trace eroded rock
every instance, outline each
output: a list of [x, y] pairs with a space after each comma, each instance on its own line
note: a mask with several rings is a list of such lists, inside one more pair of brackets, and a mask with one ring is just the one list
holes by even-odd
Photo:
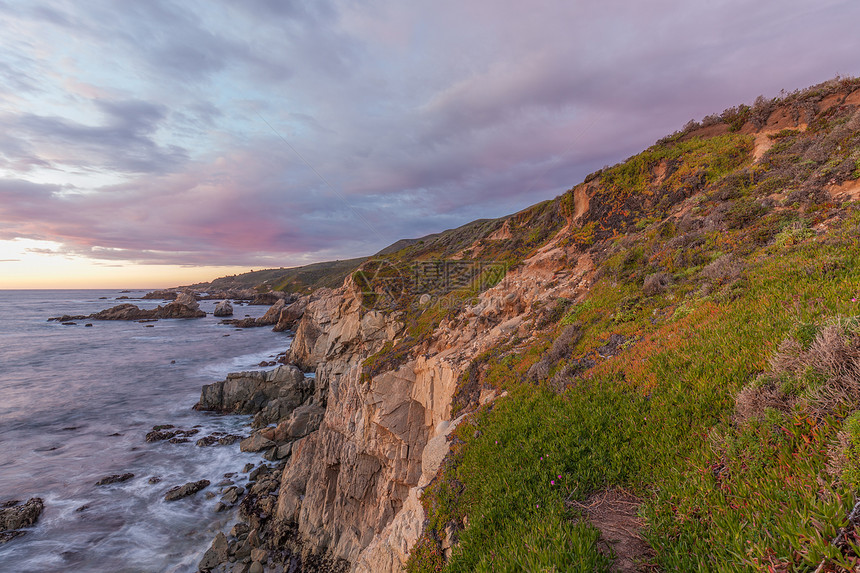
[[174, 501], [193, 495], [209, 486], [210, 484], [209, 480], [204, 479], [194, 482], [189, 482], [181, 486], [176, 486], [167, 491], [164, 497], [165, 501]]
[[98, 486], [106, 485], [128, 481], [134, 477], [134, 473], [126, 473], [122, 474], [116, 474], [104, 477], [99, 480], [95, 485]]
[[201, 399], [194, 409], [243, 414], [258, 414], [254, 421], [254, 427], [260, 427], [281, 420], [302, 404], [314, 393], [314, 379], [306, 378], [301, 370], [291, 365], [283, 365], [268, 372], [242, 372], [229, 374], [226, 380], [204, 386], [201, 393]]
[[213, 313], [215, 317], [227, 317], [233, 315], [233, 307], [230, 301], [225, 300], [216, 304], [215, 308]]
[[26, 503], [20, 504], [16, 501], [3, 504], [4, 506], [0, 511], [0, 545], [7, 542], [16, 537], [24, 534], [26, 532], [20, 530], [35, 524], [44, 509], [44, 501], [40, 498], [30, 498]]

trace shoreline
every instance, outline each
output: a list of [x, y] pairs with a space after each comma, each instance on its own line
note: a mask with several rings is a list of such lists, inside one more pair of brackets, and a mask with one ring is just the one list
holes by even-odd
[[[106, 527], [100, 546], [113, 548], [110, 562], [123, 559], [129, 539], [152, 549], [164, 546], [163, 557], [139, 561], [161, 571], [163, 558], [174, 554], [173, 567], [187, 568], [203, 554], [211, 538], [205, 531], [212, 526], [224, 529], [224, 516], [212, 516], [195, 528], [188, 519], [196, 513], [204, 517], [231, 488], [230, 477], [240, 487], [249, 475], [261, 476], [272, 464], [253, 454], [254, 467], [241, 471], [249, 453], [212, 447], [233, 445], [249, 434], [250, 418], [243, 416], [194, 416], [191, 401], [177, 410], [168, 397], [176, 387], [184, 395], [199, 393], [186, 384], [196, 379], [224, 379], [217, 371], [248, 356], [262, 362], [240, 364], [238, 369], [276, 364], [289, 344], [289, 339], [261, 332], [247, 337], [223, 338], [236, 329], [222, 326], [213, 331], [211, 315], [202, 329], [187, 321], [168, 321], [163, 328], [137, 335], [142, 326], [103, 323], [103, 327], [58, 332], [38, 318], [45, 307], [88, 310], [108, 298], [120, 296], [110, 291], [85, 289], [53, 299], [53, 291], [7, 292], [0, 302], [10, 315], [5, 335], [14, 335], [23, 349], [16, 370], [8, 370], [0, 385], [11, 393], [1, 420], [11, 465], [1, 478], [2, 502], [21, 501], [20, 508], [33, 498], [43, 498], [44, 510], [29, 522], [19, 521], [5, 529], [14, 533], [12, 543], [0, 543], [0, 568], [27, 570], [53, 570], [65, 561], [67, 568], [84, 567], [91, 559], [83, 549], [96, 531]], [[168, 491], [203, 481], [209, 481], [184, 501], [163, 501]], [[170, 424], [187, 435], [168, 437], [161, 446], [146, 438], [154, 424], [167, 432]], [[39, 375], [40, 384], [16, 387], [13, 371], [52, 372], [51, 376]], [[29, 467], [46, 468], [30, 486], [18, 476]], [[143, 513], [141, 525], [156, 520], [155, 530], [136, 532], [138, 511]], [[34, 391], [42, 396], [37, 410], [29, 411]], [[54, 463], [71, 456], [80, 461], [73, 467]], [[218, 355], [216, 348], [236, 348], [237, 354]], [[238, 511], [238, 496], [235, 504], [224, 504], [223, 510]], [[75, 381], [68, 391], [54, 392], [64, 386], [67, 379]], [[96, 400], [80, 399], [95, 392]], [[255, 317], [266, 310], [262, 308], [250, 314]], [[135, 404], [143, 396], [145, 408]], [[18, 347], [7, 345], [5, 351], [12, 352]], [[52, 366], [58, 358], [64, 367]], [[283, 341], [276, 345], [262, 340]]]

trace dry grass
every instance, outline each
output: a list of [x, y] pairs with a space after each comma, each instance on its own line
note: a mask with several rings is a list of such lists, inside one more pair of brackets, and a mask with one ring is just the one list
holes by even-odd
[[860, 336], [856, 325], [837, 322], [820, 328], [805, 350], [801, 342], [793, 338], [784, 340], [770, 361], [770, 371], [758, 377], [755, 382], [742, 389], [736, 397], [736, 412], [741, 421], [764, 418], [768, 407], [786, 413], [800, 407], [805, 414], [819, 419], [838, 412], [860, 408]]
[[548, 351], [544, 353], [540, 360], [530, 367], [526, 376], [532, 381], [538, 381], [547, 379], [553, 368], [561, 361], [569, 357], [574, 347], [582, 336], [582, 325], [575, 323], [566, 326], [555, 340]]
[[666, 287], [670, 284], [671, 278], [669, 274], [664, 272], [657, 272], [646, 277], [643, 284], [643, 293], [647, 296], [652, 296], [660, 294], [665, 291]]
[[712, 281], [719, 282], [729, 282], [739, 277], [743, 270], [744, 264], [731, 254], [727, 254], [718, 258], [704, 268], [701, 272], [702, 276]]

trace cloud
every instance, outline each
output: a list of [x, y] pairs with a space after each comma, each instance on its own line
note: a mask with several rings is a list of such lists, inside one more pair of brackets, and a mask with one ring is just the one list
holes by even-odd
[[860, 17], [860, 5], [843, 0], [746, 2], [730, 0], [707, 4], [679, 1], [501, 1], [397, 3], [389, 0], [301, 2], [268, 0], [123, 3], [97, 0], [83, 4], [43, 0], [35, 2], [0, 2], [0, 25], [16, 32], [0, 42], [0, 238], [29, 237], [59, 242], [58, 254], [140, 263], [279, 265], [370, 253], [400, 238], [434, 232], [476, 219], [511, 213], [570, 188], [590, 172], [635, 153], [688, 121], [755, 98], [809, 85], [839, 73], [860, 74], [853, 23]]
[[65, 165], [82, 168], [105, 169], [127, 172], [166, 172], [175, 169], [189, 157], [186, 150], [176, 145], [159, 145], [153, 137], [167, 114], [164, 106], [136, 100], [116, 101], [93, 100], [93, 104], [102, 113], [102, 125], [89, 125], [61, 117], [25, 113], [0, 115], [0, 127], [6, 134], [0, 141], [0, 151], [9, 161], [33, 164]]

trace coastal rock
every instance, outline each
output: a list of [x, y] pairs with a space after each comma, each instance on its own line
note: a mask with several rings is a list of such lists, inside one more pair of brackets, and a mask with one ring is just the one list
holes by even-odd
[[275, 441], [280, 442], [301, 438], [317, 430], [322, 422], [325, 412], [324, 408], [316, 404], [309, 404], [298, 407], [291, 413], [290, 417], [279, 424], [275, 430], [274, 435]]
[[163, 307], [159, 306], [155, 309], [142, 309], [130, 303], [124, 303], [101, 311], [88, 316], [74, 317], [64, 316], [48, 319], [57, 321], [78, 320], [88, 319], [101, 320], [146, 321], [155, 320], [163, 318], [199, 318], [205, 316], [205, 312], [199, 310], [199, 304], [194, 300], [192, 307], [175, 302], [169, 303]]
[[222, 434], [221, 432], [206, 436], [197, 440], [196, 445], [200, 447], [220, 446], [232, 444], [243, 439], [243, 436], [231, 434]]
[[202, 571], [209, 571], [220, 564], [226, 561], [228, 557], [228, 542], [227, 538], [223, 533], [219, 532], [213, 541], [209, 549], [205, 552], [203, 557], [197, 567]]
[[199, 304], [195, 295], [189, 292], [184, 292], [179, 294], [173, 302], [188, 307], [192, 309], [199, 310]]
[[253, 422], [256, 428], [281, 420], [306, 401], [314, 392], [314, 379], [306, 378], [301, 370], [291, 365], [282, 365], [269, 372], [252, 371], [228, 374], [226, 380], [203, 386], [200, 401], [194, 409], [243, 414], [258, 414]]
[[255, 318], [246, 317], [242, 319], [223, 319], [220, 323], [234, 326], [237, 328], [252, 328], [266, 325], [259, 324]]
[[37, 521], [44, 508], [44, 501], [40, 498], [32, 498], [23, 504], [18, 506], [18, 502], [13, 502], [15, 505], [4, 504], [4, 506], [0, 511], [0, 545], [20, 535], [25, 534], [20, 529], [34, 525]]
[[283, 299], [284, 293], [270, 292], [265, 293], [257, 293], [249, 303], [251, 305], [260, 305], [258, 306], [272, 305]]
[[244, 487], [232, 486], [227, 489], [227, 490], [223, 496], [222, 496], [220, 501], [228, 505], [234, 505], [239, 499], [244, 492]]
[[169, 303], [163, 307], [158, 308], [158, 314], [157, 318], [197, 318], [206, 316], [206, 313], [199, 308], [199, 304], [194, 296], [189, 293], [181, 293], [173, 302]]
[[[169, 440], [174, 443], [177, 443], [176, 440], [190, 437], [199, 433], [199, 429], [194, 428], [186, 430], [176, 428], [172, 425], [160, 425], [154, 426], [152, 430], [145, 435], [145, 442], [154, 442], [158, 441]], [[189, 440], [182, 440], [182, 443]]]
[[303, 315], [308, 302], [307, 297], [303, 297], [298, 300], [284, 307], [281, 311], [277, 323], [273, 329], [274, 331], [279, 332], [293, 329]]
[[228, 300], [224, 300], [216, 304], [214, 311], [214, 316], [219, 317], [227, 317], [233, 315], [233, 306]]
[[144, 310], [130, 303], [124, 303], [96, 313], [87, 318], [99, 320], [125, 320], [129, 321], [136, 320], [157, 318], [158, 309], [150, 309]]
[[89, 318], [88, 316], [84, 315], [61, 315], [63, 316], [47, 318], [49, 322], [56, 322], [65, 323], [74, 321], [79, 320], [83, 320]]
[[153, 300], [174, 300], [178, 295], [178, 291], [167, 289], [162, 290], [156, 290], [148, 293], [141, 297], [142, 299]]
[[115, 483], [119, 483], [130, 480], [134, 477], [134, 473], [126, 473], [122, 474], [116, 474], [104, 477], [99, 480], [95, 485], [98, 486], [107, 485]]
[[254, 435], [240, 442], [240, 450], [244, 452], [257, 452], [276, 446], [277, 444], [271, 440], [264, 437], [259, 433], [255, 433]]
[[180, 486], [176, 486], [167, 491], [164, 497], [165, 501], [174, 501], [194, 494], [209, 486], [210, 484], [209, 480], [204, 479], [194, 482], [190, 482]]
[[278, 323], [281, 312], [286, 306], [284, 299], [278, 299], [267, 311], [264, 315], [256, 320], [257, 324], [261, 326], [265, 326], [274, 325]]

